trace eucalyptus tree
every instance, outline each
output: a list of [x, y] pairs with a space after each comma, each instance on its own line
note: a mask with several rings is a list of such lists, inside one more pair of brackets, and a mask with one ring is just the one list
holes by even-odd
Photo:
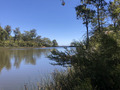
[[48, 38], [44, 37], [43, 39], [42, 37], [42, 45], [44, 46], [48, 46], [48, 47], [52, 46], [52, 41]]
[[35, 39], [36, 42], [40, 42], [41, 40], [41, 36], [39, 34]]
[[33, 40], [36, 36], [36, 29], [31, 29], [33, 30], [30, 30], [31, 39]]
[[58, 44], [56, 40], [55, 39], [52, 41], [53, 45], [51, 46], [55, 47], [59, 45]]
[[90, 9], [86, 7], [86, 4], [82, 4], [84, 5], [80, 5], [75, 8], [76, 10], [78, 20], [80, 18], [82, 18], [83, 22], [83, 24], [85, 24], [87, 32], [87, 43], [86, 47], [88, 48], [89, 44], [89, 25], [91, 22], [91, 21], [93, 18], [95, 14], [95, 11], [94, 10], [90, 10]]
[[28, 31], [24, 31], [24, 33], [22, 35], [22, 39], [25, 41], [30, 41], [31, 39], [31, 33]]
[[10, 35], [12, 30], [11, 31], [11, 26], [7, 25], [7, 27], [6, 25], [4, 30], [8, 33], [7, 34], [5, 38], [7, 41]]
[[17, 40], [17, 41], [21, 39], [21, 33], [19, 27], [18, 27], [16, 28], [14, 29], [16, 30], [13, 30], [14, 32], [15, 37], [14, 35], [14, 41]]
[[0, 25], [0, 40], [3, 41], [5, 40], [5, 35], [6, 37], [7, 33]]

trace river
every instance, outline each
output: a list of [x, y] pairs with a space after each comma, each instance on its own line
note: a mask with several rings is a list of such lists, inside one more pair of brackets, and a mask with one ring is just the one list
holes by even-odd
[[[56, 63], [53, 61], [46, 57], [51, 53], [50, 51], [54, 48], [52, 47], [49, 48], [0, 48], [0, 90], [22, 90], [25, 84], [28, 84], [26, 83], [30, 82], [34, 83], [38, 81], [45, 76], [47, 76], [51, 74], [55, 69], [60, 70], [62, 70], [66, 68], [61, 66], [56, 65], [56, 66], [51, 65], [51, 63]], [[56, 48], [59, 50], [60, 50], [64, 49], [61, 47]]]

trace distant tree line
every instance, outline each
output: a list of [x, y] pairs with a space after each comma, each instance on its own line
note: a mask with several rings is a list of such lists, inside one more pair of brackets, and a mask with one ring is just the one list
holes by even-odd
[[[18, 27], [13, 30], [10, 28], [12, 27], [8, 25], [6, 26], [4, 27], [6, 28], [2, 28], [0, 25], [0, 46], [3, 47], [44, 47], [42, 46], [49, 47], [50, 47], [54, 46], [52, 47], [58, 46], [58, 44], [56, 40], [55, 39], [52, 41], [48, 38], [44, 37], [43, 39], [40, 35], [37, 35], [36, 30], [37, 29], [33, 29], [29, 31], [24, 31], [24, 33], [21, 33], [20, 28]], [[14, 35], [12, 37], [11, 32], [13, 31]]]

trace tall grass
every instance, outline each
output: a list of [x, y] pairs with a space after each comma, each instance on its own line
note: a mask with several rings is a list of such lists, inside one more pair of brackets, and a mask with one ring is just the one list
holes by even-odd
[[84, 83], [82, 81], [79, 77], [77, 73], [75, 71], [73, 67], [72, 68], [68, 68], [68, 69], [64, 71], [60, 71], [56, 70], [50, 75], [46, 77], [45, 78], [40, 80], [39, 82], [35, 83], [31, 83], [29, 82], [26, 86], [25, 84], [25, 88], [24, 86], [25, 90], [92, 90], [92, 88], [90, 84], [89, 85], [90, 81], [91, 80], [87, 79], [85, 80]]

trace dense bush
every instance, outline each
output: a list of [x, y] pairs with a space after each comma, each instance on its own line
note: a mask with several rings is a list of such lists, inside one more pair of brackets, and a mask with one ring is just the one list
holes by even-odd
[[[65, 75], [61, 74], [61, 77], [57, 79], [57, 82], [59, 82], [62, 89], [63, 90], [120, 90], [119, 81], [120, 83], [120, 49], [118, 39], [119, 37], [119, 35], [117, 39], [116, 36], [119, 34], [115, 33], [108, 34], [102, 33], [101, 34], [93, 35], [90, 40], [90, 44], [88, 49], [85, 48], [85, 44], [84, 43], [80, 43], [78, 48], [77, 46], [75, 51], [73, 50], [70, 51], [66, 49], [65, 53], [63, 52], [55, 51], [55, 49], [50, 57], [50, 58], [54, 59], [58, 65], [70, 64], [74, 67], [73, 68], [74, 73], [68, 72], [69, 73]], [[72, 52], [73, 55], [72, 56], [70, 52]], [[114, 38], [113, 35], [115, 36]], [[112, 34], [112, 36], [110, 35]], [[74, 55], [73, 53], [74, 51]], [[56, 79], [55, 80], [56, 83]], [[63, 83], [62, 81], [63, 79]]]

